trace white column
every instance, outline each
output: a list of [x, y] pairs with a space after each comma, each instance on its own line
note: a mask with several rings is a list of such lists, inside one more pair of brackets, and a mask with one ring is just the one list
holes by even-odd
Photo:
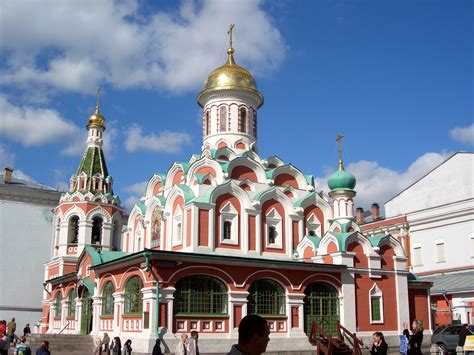
[[238, 336], [238, 327], [234, 327], [235, 316], [234, 311], [234, 306], [242, 306], [242, 313], [241, 318], [245, 317], [247, 314], [247, 306], [248, 300], [247, 300], [249, 293], [248, 291], [229, 291], [228, 296], [229, 296], [228, 305], [229, 322], [230, 336], [232, 338]]
[[[67, 299], [61, 301], [61, 330], [67, 323], [66, 317], [67, 313]], [[66, 329], [64, 332], [68, 333], [69, 331]]]
[[[403, 330], [403, 325], [406, 321], [410, 325], [409, 304], [409, 299], [408, 288], [407, 273], [401, 273], [397, 272], [396, 277], [396, 288], [397, 312], [398, 330], [400, 334]], [[427, 314], [431, 317], [430, 313]]]
[[356, 301], [355, 280], [354, 273], [346, 270], [341, 273], [342, 289], [342, 297], [340, 297], [340, 321], [342, 325], [352, 332], [356, 332]]
[[78, 298], [77, 297], [76, 306], [76, 316], [75, 316], [77, 321], [76, 326], [76, 330], [79, 335], [81, 332], [82, 313], [82, 299]]
[[[307, 296], [304, 294], [287, 294], [287, 314], [288, 318], [287, 325], [288, 329], [287, 330], [287, 336], [290, 338], [294, 336], [304, 336], [304, 298]], [[292, 326], [292, 307], [298, 307], [298, 326], [294, 328]]]
[[161, 288], [159, 298], [160, 302], [165, 302], [167, 305], [167, 327], [162, 332], [160, 328], [160, 333], [163, 333], [165, 337], [166, 336], [174, 339], [174, 335], [172, 334], [173, 326], [173, 313], [174, 297], [174, 293], [176, 289], [173, 287]]
[[96, 335], [99, 333], [100, 329], [100, 318], [102, 302], [102, 298], [98, 296], [93, 296], [92, 298], [93, 302], [92, 309], [92, 317], [93, 317], [91, 334], [95, 334]]
[[148, 329], [144, 329], [144, 322], [143, 325], [142, 334], [149, 337], [157, 338], [156, 329], [156, 321], [157, 323], [156, 314], [156, 287], [152, 287], [150, 288], [144, 288], [141, 290], [143, 297], [143, 312], [147, 311], [146, 310], [146, 305], [149, 304], [149, 320]]
[[117, 293], [113, 293], [114, 301], [114, 322], [113, 324], [114, 334], [119, 337], [122, 331], [122, 315], [124, 312], [124, 295], [123, 293], [115, 292]]
[[208, 245], [211, 251], [215, 251], [215, 232], [216, 234], [215, 227], [215, 210], [216, 209], [213, 208], [209, 209], [209, 211], [208, 222], [209, 220], [208, 231]]
[[255, 220], [256, 228], [255, 228], [256, 248], [256, 252], [257, 254], [261, 254], [262, 252], [262, 245], [261, 226], [262, 222], [261, 215], [261, 210], [258, 210], [257, 213]]
[[113, 225], [114, 224], [105, 222], [103, 223], [102, 234], [102, 238], [101, 243], [103, 247], [103, 249], [108, 250], [112, 249], [111, 248], [112, 242], [112, 235]]

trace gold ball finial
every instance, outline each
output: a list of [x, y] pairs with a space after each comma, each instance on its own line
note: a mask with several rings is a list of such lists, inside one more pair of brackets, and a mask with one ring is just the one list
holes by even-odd
[[100, 114], [100, 106], [99, 108], [100, 98], [101, 89], [100, 86], [97, 90], [96, 97], [96, 106], [95, 111], [90, 117], [88, 121], [88, 126], [100, 126], [105, 128], [105, 120], [104, 116]]

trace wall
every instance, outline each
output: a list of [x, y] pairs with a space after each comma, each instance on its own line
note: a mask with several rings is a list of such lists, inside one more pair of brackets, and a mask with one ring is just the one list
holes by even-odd
[[52, 216], [51, 207], [37, 206], [18, 202], [0, 201], [0, 257], [2, 268], [0, 276], [0, 319], [10, 320], [12, 316], [16, 318], [18, 331], [22, 331], [27, 321], [33, 330], [33, 325], [41, 319], [41, 303], [43, 290], [41, 286], [44, 280], [44, 269], [43, 264], [49, 259], [51, 252], [52, 224]]

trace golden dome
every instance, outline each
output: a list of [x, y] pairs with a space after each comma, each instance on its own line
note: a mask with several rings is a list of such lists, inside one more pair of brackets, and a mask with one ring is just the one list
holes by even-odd
[[204, 95], [208, 94], [210, 92], [233, 89], [248, 91], [257, 95], [258, 97], [259, 107], [263, 102], [263, 96], [257, 89], [256, 81], [250, 72], [236, 64], [233, 56], [234, 50], [231, 46], [227, 51], [228, 55], [227, 63], [211, 72], [204, 84], [204, 88], [198, 96], [197, 101], [202, 107], [204, 103], [202, 100]]
[[95, 111], [90, 117], [88, 121], [88, 126], [94, 125], [95, 126], [100, 126], [104, 127], [105, 123], [105, 118], [100, 113], [99, 107], [97, 104]]

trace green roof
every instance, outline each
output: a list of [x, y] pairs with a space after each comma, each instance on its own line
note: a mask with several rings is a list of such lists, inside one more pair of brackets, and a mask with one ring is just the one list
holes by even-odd
[[328, 233], [335, 237], [338, 242], [338, 246], [340, 251], [346, 251], [345, 249], [345, 245], [347, 238], [358, 232], [334, 232], [332, 231]]
[[316, 192], [315, 191], [308, 193], [306, 196], [300, 199], [294, 203], [294, 206], [297, 207], [301, 207], [303, 202], [307, 199], [310, 198], [316, 194]]
[[87, 147], [84, 153], [76, 173], [78, 177], [81, 173], [85, 173], [89, 178], [87, 182], [86, 190], [91, 192], [92, 188], [92, 179], [91, 179], [94, 175], [99, 174], [103, 177], [109, 176], [107, 168], [103, 151], [100, 147]]
[[140, 210], [142, 215], [144, 216], [146, 212], [146, 208], [145, 201], [143, 200], [141, 200], [137, 202], [136, 205]]
[[252, 199], [254, 201], [258, 201], [263, 194], [269, 191], [276, 189], [275, 185], [274, 187], [273, 185], [272, 187], [270, 187], [266, 189], [255, 194]]
[[202, 196], [197, 197], [192, 201], [195, 203], [210, 203], [210, 201], [212, 194], [217, 187], [216, 185], [215, 187], [208, 188], [210, 189]]
[[166, 201], [166, 197], [164, 197], [164, 196], [160, 194], [157, 194], [153, 196], [160, 201], [161, 206], [165, 206]]
[[129, 254], [130, 253], [115, 251], [97, 250], [94, 248], [90, 246], [86, 246], [85, 249], [87, 253], [91, 256], [92, 262], [92, 266], [96, 266], [125, 256]]
[[330, 189], [334, 191], [335, 190], [353, 190], [356, 184], [356, 180], [354, 176], [348, 172], [344, 170], [339, 170], [329, 176], [327, 183]]
[[265, 172], [267, 179], [271, 179], [273, 175], [273, 173], [275, 169], [267, 169], [269, 170], [265, 170]]
[[184, 196], [184, 198], [185, 204], [189, 202], [195, 198], [194, 192], [193, 192], [191, 188], [184, 184], [176, 184], [175, 186], [181, 190]]
[[311, 175], [304, 175], [305, 178], [307, 183], [309, 184], [307, 185], [313, 185], [314, 181], [314, 177]]
[[378, 247], [378, 244], [379, 246], [381, 240], [387, 236], [386, 234], [377, 234], [379, 235], [372, 236], [368, 238], [370, 242], [373, 247]]
[[322, 239], [321, 237], [306, 235], [305, 238], [306, 238], [312, 243], [315, 248], [318, 248], [320, 243]]
[[202, 185], [205, 177], [209, 175], [207, 174], [200, 174], [196, 173], [194, 174], [193, 174], [196, 178], [199, 185]]

